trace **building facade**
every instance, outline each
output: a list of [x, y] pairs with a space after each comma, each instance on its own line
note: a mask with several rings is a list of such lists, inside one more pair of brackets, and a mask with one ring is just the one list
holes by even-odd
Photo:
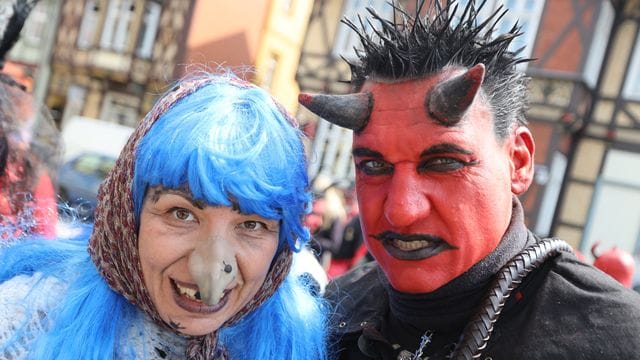
[[632, 253], [638, 253], [640, 244], [640, 87], [637, 80], [640, 69], [640, 4], [637, 0], [621, 1], [598, 0], [568, 1], [546, 0], [533, 52], [535, 60], [527, 70], [532, 77], [531, 106], [528, 116], [537, 132], [539, 152], [538, 162], [543, 166], [545, 182], [540, 184], [533, 208], [538, 210], [534, 218], [541, 233], [550, 233], [562, 237], [587, 254], [595, 242], [617, 246]]
[[55, 34], [47, 61], [51, 73], [44, 87], [46, 104], [52, 109], [61, 128], [69, 118], [77, 116], [99, 119], [133, 127], [171, 83], [189, 71], [205, 70], [216, 71], [220, 67], [231, 69], [240, 76], [266, 88], [290, 110], [296, 109], [298, 89], [295, 80], [295, 71], [313, 0], [250, 0], [240, 3], [203, 0], [41, 0], [57, 4], [59, 15], [56, 28], [51, 33]]
[[193, 1], [143, 0], [61, 0], [60, 19], [50, 60], [51, 74], [47, 90], [46, 103], [53, 112], [61, 128], [64, 128], [65, 122], [74, 116], [84, 116], [133, 127], [151, 107], [155, 100], [177, 76], [177, 64], [182, 58]]

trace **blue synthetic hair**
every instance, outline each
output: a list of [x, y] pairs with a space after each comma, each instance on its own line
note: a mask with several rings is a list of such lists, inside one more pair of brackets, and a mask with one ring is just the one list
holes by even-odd
[[[237, 206], [240, 211], [280, 220], [280, 248], [287, 244], [296, 252], [309, 238], [309, 234], [302, 224], [302, 217], [309, 207], [310, 197], [301, 135], [266, 92], [257, 88], [228, 84], [230, 75], [211, 78], [210, 83], [182, 99], [158, 119], [137, 149], [133, 188], [135, 216], [138, 220], [145, 193], [150, 186], [160, 185], [167, 188], [188, 188], [194, 198], [218, 205]], [[111, 290], [98, 272], [86, 249], [91, 229], [87, 228], [73, 239], [49, 241], [21, 241], [6, 247], [0, 247], [0, 283], [18, 275], [40, 273], [45, 277], [58, 278], [69, 287], [54, 310], [46, 314], [53, 326], [44, 334], [31, 334], [28, 326], [17, 329], [9, 342], [0, 345], [0, 352], [26, 338], [38, 336], [29, 353], [28, 359], [48, 360], [71, 359], [113, 359], [115, 349], [125, 345], [118, 341], [144, 315], [119, 294]], [[233, 359], [324, 359], [328, 357], [325, 345], [327, 307], [322, 299], [312, 294], [305, 283], [296, 276], [290, 274], [268, 300], [233, 326], [220, 330], [220, 340]], [[40, 290], [37, 284], [32, 291]]]
[[311, 294], [304, 279], [293, 276], [288, 276], [271, 298], [254, 311], [241, 320], [237, 325], [222, 329], [220, 333], [220, 339], [229, 352], [231, 358], [240, 360], [261, 359], [281, 359], [285, 360], [304, 359], [328, 359], [326, 344], [326, 332], [327, 326], [325, 314], [328, 310], [328, 305], [321, 299]]
[[266, 91], [256, 87], [239, 86], [226, 75], [214, 77], [196, 92], [181, 99], [162, 115], [138, 145], [132, 192], [135, 206], [135, 215], [138, 220], [146, 190], [159, 185], [171, 189], [187, 188], [195, 199], [202, 200], [211, 205], [238, 206], [241, 212], [256, 214], [265, 218], [280, 220], [280, 249], [285, 242], [296, 252], [309, 240], [309, 231], [303, 226], [302, 219], [309, 208], [311, 197], [309, 190], [302, 134], [288, 119]]
[[[51, 294], [52, 297], [60, 296], [62, 300], [56, 308], [46, 315], [52, 322], [52, 327], [44, 334], [31, 334], [29, 326], [24, 326], [16, 330], [13, 335], [6, 343], [0, 344], [0, 355], [6, 349], [19, 344], [23, 339], [35, 336], [36, 340], [29, 347], [28, 359], [47, 360], [112, 359], [120, 331], [126, 331], [137, 316], [135, 308], [120, 295], [111, 290], [100, 276], [87, 251], [87, 241], [90, 232], [90, 228], [84, 228], [78, 237], [68, 239], [20, 241], [0, 250], [0, 283], [18, 275], [42, 274], [42, 279], [55, 278], [69, 285], [66, 294]], [[25, 294], [24, 308], [33, 311], [29, 294]], [[42, 280], [33, 287], [32, 292], [41, 292]]]

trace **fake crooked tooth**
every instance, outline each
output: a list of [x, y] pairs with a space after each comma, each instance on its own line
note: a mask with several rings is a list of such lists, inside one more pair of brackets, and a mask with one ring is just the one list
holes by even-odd
[[423, 240], [415, 241], [404, 241], [396, 239], [395, 238], [392, 242], [393, 245], [398, 248], [404, 251], [411, 251], [423, 248], [428, 246], [432, 244], [431, 243], [430, 241]]
[[193, 300], [197, 300], [200, 301], [201, 299], [200, 292], [196, 289], [189, 288], [187, 287], [183, 287], [177, 284], [176, 285], [176, 286], [180, 294], [181, 295], [185, 296]]

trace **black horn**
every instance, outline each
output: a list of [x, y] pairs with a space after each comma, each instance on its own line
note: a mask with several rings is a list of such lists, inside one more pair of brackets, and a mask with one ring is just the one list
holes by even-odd
[[365, 128], [370, 116], [373, 102], [371, 93], [355, 93], [343, 95], [329, 95], [301, 93], [298, 99], [300, 103], [312, 112], [324, 119], [339, 126], [358, 132]]
[[447, 80], [436, 85], [427, 97], [425, 101], [427, 113], [440, 123], [446, 126], [453, 126], [459, 122], [473, 101], [482, 83], [485, 72], [485, 66], [481, 63], [472, 67], [465, 73]]

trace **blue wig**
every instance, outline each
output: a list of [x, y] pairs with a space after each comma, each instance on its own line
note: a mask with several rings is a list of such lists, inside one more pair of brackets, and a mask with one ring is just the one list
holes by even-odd
[[[301, 222], [310, 202], [302, 136], [285, 112], [261, 89], [241, 83], [231, 75], [218, 76], [202, 75], [209, 78], [204, 86], [176, 102], [156, 121], [137, 146], [132, 187], [135, 220], [139, 219], [145, 193], [150, 187], [157, 186], [173, 189], [188, 189], [193, 197], [212, 205], [237, 206], [241, 212], [255, 214], [280, 221], [279, 250], [287, 246], [296, 252], [309, 240], [309, 233]], [[0, 345], [0, 354], [24, 338], [33, 335], [39, 336], [28, 357], [36, 359], [112, 359], [123, 336], [142, 315], [140, 311], [107, 285], [86, 252], [86, 236], [81, 236], [82, 240], [35, 241], [25, 242], [0, 250], [0, 283], [20, 274], [43, 273], [43, 278], [56, 277], [69, 286], [57, 308], [47, 315], [53, 325], [45, 334], [30, 334], [27, 325], [18, 330], [10, 341]], [[277, 358], [282, 359], [323, 359], [328, 356], [325, 348], [326, 308], [322, 300], [311, 294], [303, 280], [289, 274], [270, 298], [232, 326], [219, 329], [219, 340], [233, 359]]]
[[84, 359], [112, 359], [119, 334], [127, 329], [138, 316], [134, 307], [121, 296], [110, 289], [99, 274], [87, 251], [87, 241], [90, 231], [90, 227], [79, 228], [81, 234], [74, 238], [51, 240], [34, 239], [16, 242], [0, 251], [0, 284], [18, 275], [32, 275], [39, 273], [41, 277], [21, 302], [29, 320], [33, 312], [42, 310], [35, 307], [36, 297], [43, 297], [42, 292], [50, 290], [43, 279], [55, 279], [68, 286], [65, 294], [52, 293], [43, 295], [62, 300], [58, 307], [46, 314], [46, 318], [51, 319], [54, 324], [44, 333], [33, 333], [32, 325], [26, 321], [11, 336], [0, 343], [0, 353], [6, 356], [16, 349], [25, 346], [21, 343], [26, 339], [36, 338], [35, 342], [28, 345], [27, 359], [52, 359], [61, 360]]
[[137, 158], [132, 190], [136, 216], [139, 219], [145, 192], [150, 187], [159, 185], [171, 189], [183, 188], [186, 184], [194, 199], [203, 200], [211, 205], [238, 206], [241, 212], [281, 221], [280, 248], [286, 242], [295, 252], [309, 240], [309, 233], [302, 223], [302, 218], [309, 207], [311, 197], [308, 191], [308, 179], [301, 133], [265, 91], [255, 87], [241, 87], [222, 77], [222, 81], [213, 81], [202, 87], [196, 92], [180, 100], [159, 119], [141, 141], [137, 149]]

